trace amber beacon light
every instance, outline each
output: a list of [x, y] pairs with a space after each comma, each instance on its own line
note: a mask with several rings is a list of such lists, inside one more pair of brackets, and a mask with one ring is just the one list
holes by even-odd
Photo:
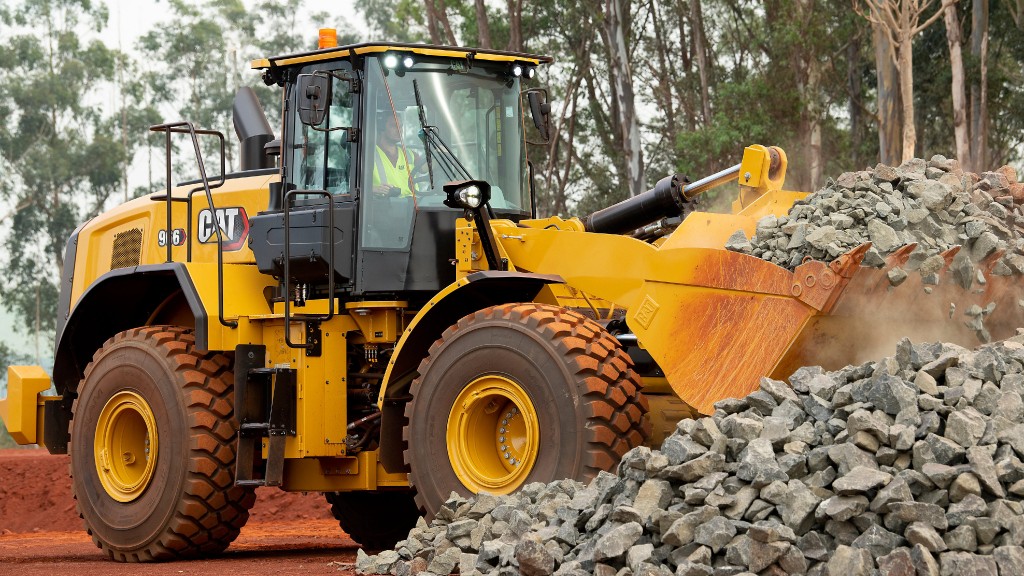
[[337, 35], [336, 29], [332, 28], [321, 28], [319, 31], [319, 35], [318, 48], [320, 49], [333, 48], [338, 46]]

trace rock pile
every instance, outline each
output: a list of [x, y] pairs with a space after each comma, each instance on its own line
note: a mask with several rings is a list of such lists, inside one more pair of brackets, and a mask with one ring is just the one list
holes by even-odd
[[[955, 246], [963, 246], [960, 267], [989, 258], [998, 258], [991, 271], [995, 275], [1024, 274], [1024, 210], [1024, 183], [1019, 183], [1014, 168], [1005, 166], [996, 171], [977, 174], [963, 172], [955, 161], [936, 154], [930, 161], [913, 159], [896, 168], [880, 164], [870, 171], [847, 172], [794, 205], [786, 217], [767, 216], [759, 221], [755, 236], [749, 240], [741, 230], [729, 239], [726, 248], [753, 255], [790, 269], [796, 268], [806, 256], [829, 262], [868, 240], [874, 245], [865, 259], [865, 265], [879, 267], [884, 264], [883, 257], [908, 244], [919, 244], [906, 266], [927, 276], [944, 265], [938, 254]], [[889, 279], [896, 284], [905, 277], [900, 269]], [[998, 251], [1004, 251], [1003, 256], [992, 256]]]
[[616, 474], [602, 473], [586, 486], [570, 480], [528, 486], [509, 496], [452, 497], [430, 525], [422, 521], [396, 549], [373, 556], [358, 554], [357, 569], [360, 573], [417, 574], [543, 574], [658, 575], [810, 574], [843, 576], [972, 574], [997, 576], [1024, 575], [1024, 336], [973, 350], [947, 344], [914, 345], [903, 339], [892, 357], [833, 372], [801, 367], [786, 383], [763, 378], [760, 390], [744, 398], [720, 401], [713, 416], [681, 421], [659, 450], [640, 447], [626, 454]]

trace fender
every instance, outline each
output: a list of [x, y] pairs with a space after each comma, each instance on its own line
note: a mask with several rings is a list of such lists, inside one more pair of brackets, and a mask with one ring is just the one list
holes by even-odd
[[491, 306], [509, 303], [533, 301], [545, 284], [565, 283], [561, 276], [500, 271], [483, 271], [470, 274], [443, 289], [422, 307], [402, 335], [388, 364], [378, 402], [382, 414], [381, 423], [379, 458], [385, 469], [390, 473], [405, 471], [403, 456], [402, 432], [405, 404], [408, 400], [409, 385], [418, 375], [417, 368], [433, 344], [447, 328], [466, 315]]
[[[66, 453], [72, 405], [86, 366], [95, 352], [108, 338], [121, 331], [144, 325], [161, 304], [180, 293], [187, 304], [193, 320], [197, 347], [207, 349], [207, 313], [185, 265], [180, 262], [122, 268], [109, 271], [95, 280], [77, 301], [60, 328], [57, 340], [53, 372], [53, 381], [58, 394], [63, 396], [59, 408], [48, 412], [47, 432], [53, 431], [54, 435], [47, 434], [47, 446], [52, 453]], [[51, 416], [57, 417], [55, 422], [49, 422]]]

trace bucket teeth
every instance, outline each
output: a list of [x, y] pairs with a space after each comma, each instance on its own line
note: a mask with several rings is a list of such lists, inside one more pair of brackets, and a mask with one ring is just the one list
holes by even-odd
[[832, 271], [844, 277], [849, 278], [856, 272], [856, 268], [859, 267], [868, 251], [873, 246], [869, 241], [855, 248], [840, 256], [829, 265]]
[[985, 272], [986, 276], [990, 275], [994, 268], [1006, 253], [1006, 249], [998, 249], [984, 259], [979, 263], [978, 267]]
[[918, 245], [917, 243], [910, 243], [898, 249], [889, 255], [886, 259], [886, 270], [895, 267], [902, 267], [906, 265], [911, 255], [916, 249]]
[[960, 251], [963, 247], [958, 245], [951, 248], [945, 251], [940, 254], [945, 262], [944, 270], [948, 268], [952, 263], [954, 258]]

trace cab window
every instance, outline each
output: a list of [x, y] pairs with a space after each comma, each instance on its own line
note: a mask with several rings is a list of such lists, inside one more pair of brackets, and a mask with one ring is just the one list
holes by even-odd
[[[337, 128], [353, 126], [353, 98], [349, 83], [335, 79], [331, 83], [330, 103], [324, 124], [314, 127], [305, 125], [300, 121], [294, 93], [291, 109], [290, 127], [293, 132], [288, 179], [297, 189], [310, 190], [326, 190], [336, 195], [350, 194], [351, 151], [346, 131]], [[303, 73], [312, 73], [314, 69], [310, 68]]]

